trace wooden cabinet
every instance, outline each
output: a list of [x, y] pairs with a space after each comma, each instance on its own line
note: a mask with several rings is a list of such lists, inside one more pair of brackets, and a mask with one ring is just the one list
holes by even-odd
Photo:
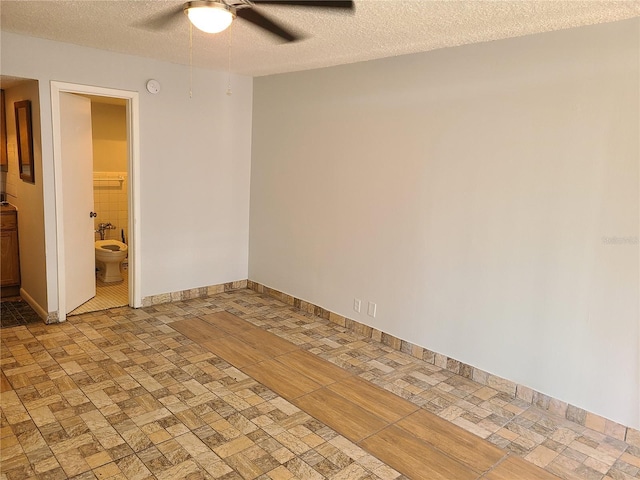
[[19, 295], [20, 283], [20, 269], [18, 239], [17, 210], [12, 205], [1, 206], [0, 219], [0, 296], [7, 296]]

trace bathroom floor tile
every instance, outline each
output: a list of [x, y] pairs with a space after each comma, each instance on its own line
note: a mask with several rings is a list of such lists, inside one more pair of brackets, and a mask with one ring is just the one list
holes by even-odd
[[68, 314], [69, 316], [98, 311], [129, 305], [128, 273], [128, 269], [120, 269], [124, 280], [120, 282], [106, 283], [102, 282], [96, 278], [96, 296], [89, 300], [72, 311]]

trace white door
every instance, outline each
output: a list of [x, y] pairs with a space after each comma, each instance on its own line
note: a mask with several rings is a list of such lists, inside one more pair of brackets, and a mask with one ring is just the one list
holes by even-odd
[[93, 194], [93, 157], [91, 111], [91, 101], [87, 98], [68, 93], [60, 93], [60, 111], [62, 183], [65, 273], [65, 288], [66, 292], [65, 313], [68, 313], [95, 296], [96, 292], [95, 275], [94, 228], [94, 219], [91, 215], [94, 207]]

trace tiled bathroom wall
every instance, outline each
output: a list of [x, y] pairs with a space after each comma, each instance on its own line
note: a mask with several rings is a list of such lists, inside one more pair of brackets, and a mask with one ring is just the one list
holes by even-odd
[[[126, 244], [129, 240], [128, 231], [128, 205], [127, 201], [128, 183], [128, 179], [127, 172], [102, 172], [94, 171], [93, 178], [94, 204], [94, 211], [98, 214], [95, 220], [95, 228], [97, 231], [99, 223], [110, 223], [114, 225], [116, 229], [106, 231], [105, 239], [122, 240], [122, 230], [124, 233]], [[97, 232], [95, 235], [96, 241], [100, 238]]]

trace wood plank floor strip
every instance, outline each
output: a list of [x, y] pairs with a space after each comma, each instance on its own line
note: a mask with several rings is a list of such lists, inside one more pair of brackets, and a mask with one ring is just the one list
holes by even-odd
[[195, 318], [191, 318], [174, 322], [172, 322], [170, 326], [188, 338], [199, 343], [214, 340], [227, 335], [227, 333], [222, 330], [199, 319]]
[[392, 423], [418, 410], [418, 406], [363, 379], [354, 376], [330, 385], [328, 389], [374, 414], [385, 421]]
[[213, 325], [229, 334], [235, 335], [258, 330], [262, 331], [260, 328], [226, 311], [209, 314], [199, 317], [205, 322]]
[[232, 336], [227, 336], [216, 339], [213, 341], [204, 342], [203, 345], [208, 349], [231, 364], [240, 369], [264, 361], [269, 360], [270, 356], [267, 355], [247, 344], [242, 340]]
[[325, 386], [340, 380], [352, 376], [352, 374], [328, 361], [308, 352], [301, 350], [296, 350], [274, 358], [292, 370], [299, 371], [321, 385]]
[[243, 372], [258, 381], [284, 398], [290, 401], [296, 398], [321, 388], [321, 385], [301, 373], [291, 369], [280, 363], [274, 360], [269, 360], [246, 367], [242, 368]]
[[219, 312], [196, 319], [180, 320], [170, 325], [180, 332], [200, 344], [317, 419], [360, 446], [368, 452], [410, 478], [417, 480], [473, 480], [487, 472], [482, 478], [488, 480], [559, 480], [555, 476], [517, 457], [505, 457], [507, 453], [488, 442], [420, 408], [416, 405], [352, 374], [333, 364], [299, 348], [291, 342], [251, 324], [228, 312]]
[[431, 445], [436, 449], [448, 455], [467, 466], [480, 473], [487, 471], [505, 456], [506, 452], [490, 443], [451, 423], [444, 420], [425, 410], [419, 410], [396, 423], [397, 425], [423, 441]]
[[356, 443], [387, 426], [388, 422], [334, 392], [324, 388], [290, 401], [296, 406], [338, 432], [350, 440]]
[[[478, 478], [477, 472], [446, 455], [434, 449], [428, 444], [412, 435], [405, 430], [392, 425], [360, 442], [361, 447], [381, 460], [408, 477], [415, 480], [474, 480]], [[514, 477], [510, 480], [514, 480], [518, 477]]]
[[248, 332], [244, 332], [236, 335], [250, 345], [259, 350], [263, 353], [272, 357], [273, 357], [299, 349], [296, 345], [269, 332], [259, 329]]
[[492, 470], [482, 477], [482, 479], [489, 480], [560, 480], [558, 477], [518, 457], [510, 456], [499, 464]]

